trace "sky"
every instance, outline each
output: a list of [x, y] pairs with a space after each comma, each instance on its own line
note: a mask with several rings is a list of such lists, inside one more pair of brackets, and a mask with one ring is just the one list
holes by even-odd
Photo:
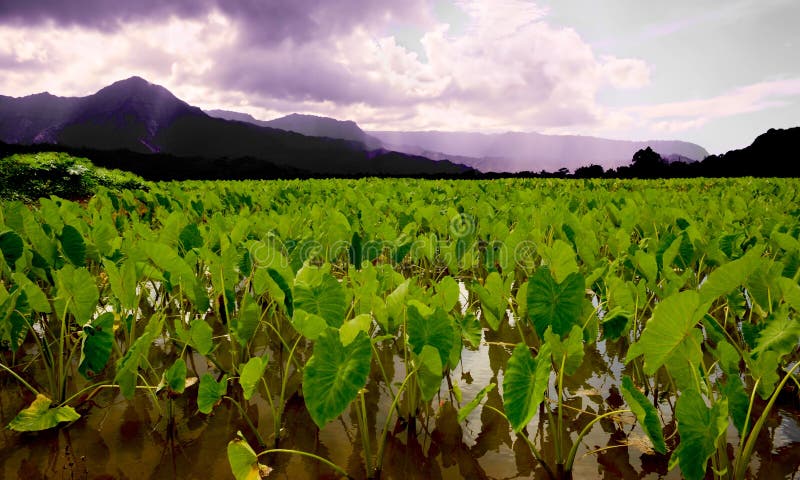
[[767, 129], [800, 126], [800, 0], [677, 0], [656, 3], [637, 0], [185, 0], [1, 0], [0, 13], [0, 95], [21, 96], [47, 91], [58, 96], [86, 96], [113, 82], [136, 75], [163, 86], [192, 105], [245, 112], [264, 120], [296, 112], [356, 121], [365, 130], [515, 131], [591, 135], [632, 140], [675, 139], [697, 142], [713, 154], [743, 147]]

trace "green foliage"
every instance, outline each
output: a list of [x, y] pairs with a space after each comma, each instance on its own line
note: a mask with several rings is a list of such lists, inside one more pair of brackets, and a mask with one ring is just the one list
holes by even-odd
[[52, 428], [63, 422], [71, 422], [79, 419], [80, 415], [71, 407], [67, 406], [63, 406], [50, 408], [52, 401], [44, 395], [39, 394], [29, 407], [19, 412], [17, 416], [9, 423], [8, 428], [15, 431], [22, 432], [31, 432], [45, 430]]
[[313, 354], [303, 370], [303, 386], [305, 402], [312, 419], [321, 428], [330, 421], [339, 416], [356, 397], [360, 389], [364, 387], [369, 373], [372, 353], [369, 337], [361, 333], [345, 347], [340, 340], [338, 331], [329, 328], [320, 334], [314, 346]]
[[538, 335], [542, 337], [547, 328], [551, 327], [553, 332], [561, 336], [569, 332], [573, 325], [577, 324], [580, 320], [585, 292], [584, 279], [579, 273], [572, 273], [566, 276], [562, 283], [556, 283], [548, 268], [539, 268], [529, 280], [527, 293], [528, 313]]
[[458, 421], [463, 422], [470, 414], [473, 411], [478, 407], [483, 400], [488, 394], [490, 392], [496, 388], [496, 383], [490, 383], [479, 391], [475, 398], [474, 398], [464, 406], [458, 410]]
[[209, 414], [227, 392], [227, 376], [224, 376], [218, 383], [211, 374], [206, 373], [201, 377], [198, 389], [198, 395], [197, 399], [198, 409], [201, 413]]
[[522, 430], [534, 416], [544, 398], [545, 391], [548, 385], [551, 369], [549, 345], [544, 344], [535, 359], [531, 354], [528, 347], [523, 344], [518, 344], [509, 359], [503, 382], [503, 402], [506, 414], [511, 425], [515, 432]]
[[227, 448], [227, 456], [235, 480], [259, 480], [262, 478], [260, 472], [260, 465], [256, 454], [246, 441], [242, 438], [240, 433], [239, 437], [229, 442]]
[[692, 334], [697, 324], [703, 317], [707, 310], [707, 305], [700, 305], [700, 295], [693, 291], [685, 291], [667, 298], [657, 305], [638, 341], [629, 348], [626, 361], [630, 362], [634, 358], [644, 354], [644, 369], [647, 374], [651, 375], [666, 362], [675, 356], [689, 360], [695, 358], [700, 349], [700, 345]]
[[725, 433], [728, 423], [728, 407], [727, 400], [718, 401], [708, 408], [701, 395], [694, 390], [687, 390], [678, 399], [676, 406], [676, 416], [678, 423], [678, 432], [681, 440], [679, 446], [673, 453], [673, 459], [677, 458], [683, 477], [689, 480], [700, 480], [705, 477], [707, 461], [716, 450], [717, 439]]
[[113, 338], [114, 314], [110, 312], [106, 312], [84, 325], [81, 334], [82, 339], [81, 354], [78, 371], [86, 378], [90, 378], [97, 375], [104, 369], [110, 358], [113, 345]]
[[264, 375], [268, 362], [266, 358], [256, 357], [251, 357], [242, 369], [239, 381], [243, 391], [243, 395], [246, 400], [250, 400], [256, 391], [260, 381]]
[[416, 360], [419, 364], [417, 372], [418, 384], [422, 396], [422, 400], [426, 402], [430, 401], [439, 390], [442, 380], [443, 363], [441, 358], [437, 349], [429, 345], [424, 345]]
[[101, 187], [112, 189], [148, 189], [148, 184], [139, 177], [131, 173], [118, 170], [109, 170], [95, 167], [88, 159], [73, 157], [65, 153], [49, 152], [32, 154], [17, 154], [0, 159], [0, 197], [5, 198], [18, 199], [30, 202], [42, 197], [53, 195], [65, 198], [77, 199], [90, 197]]
[[[455, 182], [372, 179], [264, 182], [188, 182], [151, 185], [152, 191], [97, 188], [95, 196], [79, 203], [54, 197], [29, 205], [3, 197], [0, 210], [0, 374], [35, 392], [77, 408], [99, 383], [114, 382], [123, 396], [144, 395], [159, 403], [156, 384], [175, 398], [198, 376], [197, 410], [210, 414], [226, 393], [228, 378], [236, 380], [248, 401], [262, 397], [273, 410], [273, 438], [280, 439], [289, 398], [303, 398], [314, 422], [320, 427], [341, 417], [345, 423], [386, 424], [386, 437], [393, 434], [394, 414], [421, 416], [423, 421], [452, 421], [441, 404], [432, 403], [447, 373], [462, 423], [485, 399], [493, 409], [499, 396], [512, 428], [519, 433], [540, 410], [546, 437], [556, 448], [535, 452], [546, 465], [552, 456], [568, 470], [586, 435], [598, 433], [622, 404], [605, 390], [618, 390], [659, 453], [670, 454], [687, 479], [709, 474], [707, 459], [726, 455], [716, 433], [732, 423], [745, 445], [768, 440], [757, 429], [774, 416], [755, 395], [771, 402], [795, 386], [800, 326], [800, 228], [797, 224], [796, 179], [699, 180], [654, 182], [517, 180]], [[70, 413], [40, 402], [25, 415], [45, 426]], [[676, 398], [678, 433], [665, 443], [659, 418], [668, 418]], [[746, 472], [751, 448], [736, 448], [736, 472]], [[487, 353], [492, 376], [478, 375], [475, 360]], [[259, 465], [248, 453], [240, 464], [245, 476]], [[628, 376], [615, 383], [617, 359], [625, 359]], [[460, 395], [465, 381], [477, 395], [465, 405]], [[277, 355], [266, 383], [266, 351]], [[586, 397], [579, 414], [564, 403]], [[604, 395], [594, 395], [589, 378], [601, 381]], [[493, 411], [486, 407], [481, 415], [487, 427]], [[632, 381], [658, 395], [641, 394]], [[251, 433], [260, 438], [265, 426], [259, 424]], [[387, 411], [386, 396], [398, 402]], [[492, 390], [500, 378], [502, 393]]]
[[666, 448], [661, 423], [655, 408], [650, 402], [634, 385], [630, 377], [624, 376], [622, 383], [622, 387], [621, 391], [624, 399], [634, 413], [643, 429], [650, 439], [656, 451], [662, 454], [666, 454]]

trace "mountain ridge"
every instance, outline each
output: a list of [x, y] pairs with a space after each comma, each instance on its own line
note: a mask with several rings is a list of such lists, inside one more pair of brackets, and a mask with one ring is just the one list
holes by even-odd
[[68, 147], [101, 150], [126, 150], [136, 153], [154, 154], [161, 153], [178, 156], [229, 160], [238, 158], [258, 160], [315, 174], [350, 175], [453, 174], [470, 171], [469, 167], [448, 162], [437, 162], [426, 158], [378, 149], [372, 150], [357, 141], [309, 136], [274, 128], [215, 118], [178, 98], [165, 88], [135, 76], [111, 84], [90, 95], [82, 97], [56, 97], [49, 94], [41, 94], [25, 97], [0, 97], [0, 141], [12, 144], [56, 144]]

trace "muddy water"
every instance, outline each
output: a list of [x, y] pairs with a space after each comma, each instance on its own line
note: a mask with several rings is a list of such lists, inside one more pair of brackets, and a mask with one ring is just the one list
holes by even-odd
[[[225, 400], [209, 417], [196, 412], [196, 384], [175, 400], [157, 399], [142, 391], [130, 402], [108, 388], [77, 408], [83, 418], [68, 427], [36, 434], [22, 434], [3, 429], [0, 435], [0, 478], [107, 479], [232, 478], [226, 456], [226, 444], [241, 430], [258, 452], [257, 439], [235, 405]], [[409, 434], [405, 424], [393, 421], [387, 440], [382, 479], [489, 478], [495, 479], [546, 478], [522, 439], [511, 432], [506, 421], [491, 409], [479, 407], [461, 424], [456, 419], [458, 405], [445, 379], [429, 410], [419, 414], [415, 434]], [[680, 478], [678, 470], [667, 471], [668, 458], [651, 452], [642, 430], [627, 416], [597, 423], [578, 451], [574, 468], [575, 478]], [[364, 478], [361, 438], [355, 412], [349, 410], [319, 431], [307, 413], [298, 387], [299, 375], [294, 375], [289, 383], [289, 395], [284, 416], [284, 438], [279, 446], [313, 452], [343, 466], [354, 478]], [[597, 414], [624, 406], [617, 386], [626, 370], [619, 345], [602, 342], [587, 348], [585, 360], [578, 373], [564, 380], [567, 394], [566, 423], [572, 438]], [[462, 350], [463, 363], [450, 375], [449, 382], [460, 386], [465, 404], [491, 381], [498, 385], [484, 403], [501, 410], [503, 372], [519, 333], [506, 322], [499, 332], [485, 331], [480, 347]], [[758, 478], [800, 478], [800, 414], [791, 400], [773, 413], [754, 454], [753, 470]], [[303, 457], [280, 454], [262, 457], [262, 462], [273, 468], [270, 478], [335, 478], [334, 471]], [[373, 368], [366, 395], [371, 444], [374, 450], [392, 400], [379, 369]], [[33, 398], [4, 374], [0, 392], [0, 418], [5, 424]], [[267, 400], [259, 396], [243, 404], [247, 415], [267, 442], [271, 443], [273, 419]], [[405, 371], [397, 345], [385, 344], [379, 351], [387, 375], [401, 383]], [[554, 458], [554, 448], [541, 417], [537, 414], [527, 432], [546, 458]], [[153, 349], [152, 360], [157, 371], [172, 362], [177, 353], [168, 345]], [[268, 371], [268, 383], [274, 393], [280, 386], [277, 364], [286, 360], [276, 348], [270, 356], [272, 368]], [[671, 415], [674, 398], [660, 396], [666, 436], [675, 433]], [[195, 357], [188, 367], [199, 375], [212, 370], [201, 357]], [[729, 430], [729, 443], [736, 446], [736, 431]], [[301, 362], [311, 353], [309, 348], [299, 353]], [[272, 346], [264, 338], [261, 349]]]

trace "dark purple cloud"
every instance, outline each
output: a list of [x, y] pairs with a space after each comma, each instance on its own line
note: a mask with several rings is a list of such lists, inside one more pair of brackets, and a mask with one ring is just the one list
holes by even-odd
[[51, 21], [58, 25], [87, 27], [107, 31], [116, 29], [124, 22], [154, 18], [164, 18], [171, 15], [190, 18], [206, 14], [215, 3], [210, 0], [140, 0], [136, 1], [116, 0], [82, 0], [70, 1], [48, 0], [3, 0], [0, 4], [0, 22], [21, 25], [33, 25], [46, 23]]
[[128, 21], [162, 20], [171, 16], [187, 19], [201, 18], [216, 10], [233, 20], [246, 41], [272, 44], [286, 40], [303, 43], [315, 38], [326, 38], [332, 35], [349, 31], [357, 25], [367, 25], [384, 22], [387, 17], [396, 20], [420, 19], [428, 9], [423, 0], [396, 1], [392, 0], [341, 0], [331, 1], [309, 0], [79, 0], [72, 1], [55, 0], [3, 0], [0, 4], [0, 23], [23, 25], [33, 25], [53, 22], [58, 25], [78, 26], [112, 32]]

